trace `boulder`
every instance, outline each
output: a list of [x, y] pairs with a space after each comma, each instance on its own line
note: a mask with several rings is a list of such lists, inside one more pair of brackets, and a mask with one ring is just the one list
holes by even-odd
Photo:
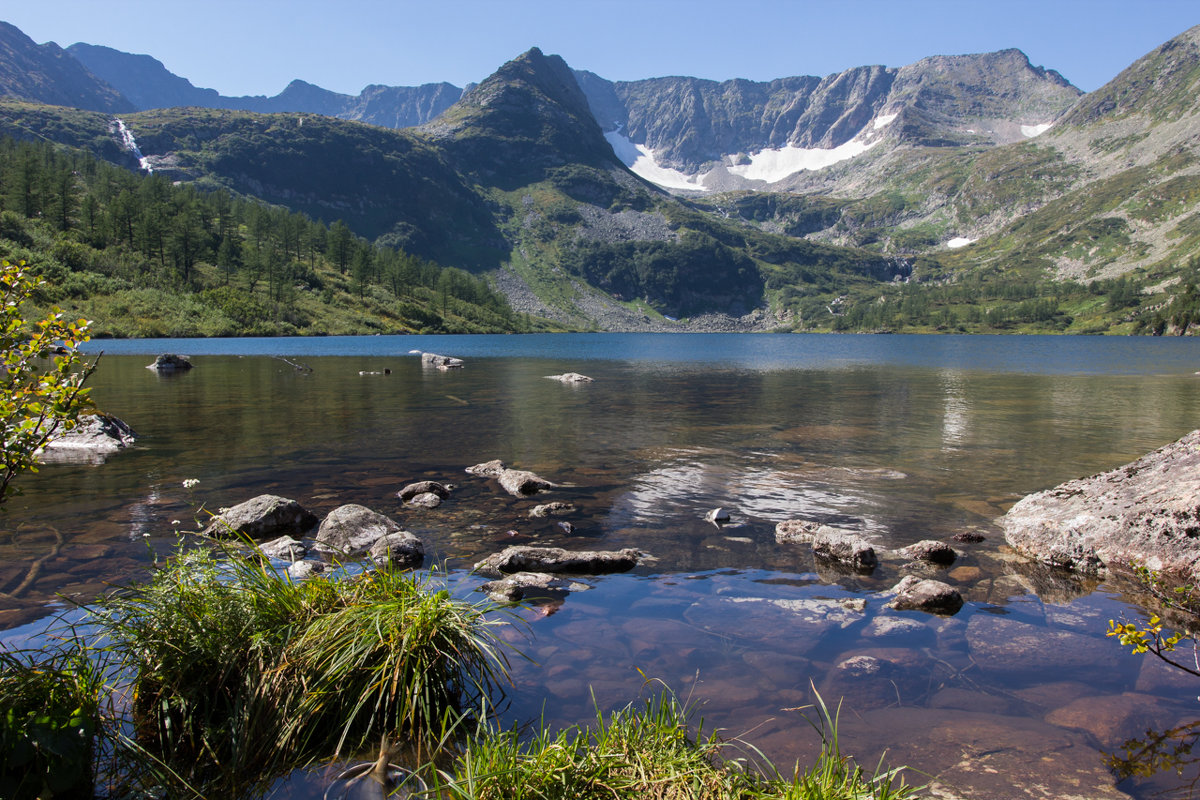
[[462, 368], [464, 364], [462, 359], [427, 352], [421, 354], [422, 364], [426, 366], [430, 366], [442, 369]]
[[387, 534], [375, 541], [369, 548], [369, 555], [377, 564], [384, 564], [388, 563], [406, 569], [417, 568], [423, 563], [425, 554], [423, 541], [414, 534], [403, 530], [400, 530]]
[[546, 378], [558, 381], [564, 383], [575, 383], [592, 382], [593, 378], [574, 372], [568, 372], [558, 375], [545, 376]]
[[403, 488], [397, 493], [397, 497], [403, 502], [408, 502], [418, 495], [427, 494], [435, 494], [441, 499], [447, 498], [450, 493], [450, 487], [444, 484], [434, 481], [426, 481], [416, 482], [409, 484]]
[[1016, 551], [1043, 563], [1087, 574], [1098, 574], [1113, 566], [1142, 565], [1193, 580], [1200, 579], [1200, 429], [1131, 463], [1108, 472], [1067, 482], [1054, 488], [1025, 497], [998, 520], [1008, 542]]
[[600, 574], [626, 571], [636, 566], [641, 555], [635, 548], [627, 548], [617, 551], [568, 551], [561, 548], [514, 545], [477, 563], [474, 568], [476, 572], [491, 577], [525, 571], [534, 572], [581, 574]]
[[439, 507], [442, 503], [442, 496], [432, 492], [427, 492], [412, 497], [408, 502], [409, 505], [431, 509]]
[[948, 616], [954, 615], [962, 608], [964, 601], [957, 589], [943, 582], [929, 579], [923, 579], [910, 575], [902, 579], [893, 589], [897, 596], [887, 605], [898, 610], [914, 610]]
[[868, 542], [852, 533], [823, 526], [812, 538], [812, 550], [815, 557], [847, 566], [857, 572], [868, 573], [874, 570], [878, 562], [874, 549]]
[[357, 556], [368, 552], [375, 543], [389, 534], [398, 532], [402, 529], [397, 523], [388, 517], [363, 506], [355, 504], [348, 504], [339, 507], [330, 512], [321, 524], [316, 537], [317, 543], [326, 549], [344, 556]]
[[161, 372], [170, 372], [190, 370], [193, 366], [189, 359], [185, 356], [176, 354], [165, 353], [158, 355], [153, 363], [146, 368]]
[[923, 540], [905, 547], [900, 551], [907, 557], [915, 560], [928, 562], [939, 565], [947, 566], [953, 563], [957, 558], [957, 552], [947, 544], [934, 540]]
[[136, 440], [136, 433], [122, 420], [107, 414], [98, 413], [81, 416], [73, 428], [55, 435], [45, 446], [39, 457], [43, 463], [77, 463], [81, 462], [102, 463], [107, 456], [131, 446]]
[[216, 538], [231, 538], [239, 534], [254, 539], [271, 539], [287, 534], [302, 534], [317, 524], [318, 518], [293, 500], [273, 495], [264, 494], [218, 513], [203, 534]]

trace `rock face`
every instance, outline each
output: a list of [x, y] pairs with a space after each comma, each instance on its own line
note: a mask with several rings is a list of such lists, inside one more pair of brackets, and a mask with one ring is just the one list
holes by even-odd
[[226, 510], [216, 516], [203, 533], [214, 538], [229, 538], [238, 534], [254, 539], [266, 539], [293, 534], [300, 534], [317, 524], [317, 517], [293, 500], [273, 495], [264, 494]]
[[335, 509], [322, 521], [316, 537], [318, 543], [344, 556], [356, 556], [368, 552], [375, 543], [389, 534], [400, 532], [401, 528], [395, 521], [366, 507], [355, 504], [346, 504]]
[[476, 572], [487, 576], [496, 577], [517, 572], [567, 573], [574, 574], [598, 574], [628, 571], [637, 564], [641, 554], [637, 549], [627, 548], [618, 551], [568, 551], [561, 548], [516, 545], [508, 548], [477, 563], [474, 568]]
[[48, 442], [41, 455], [41, 460], [46, 463], [75, 462], [102, 462], [105, 457], [128, 447], [134, 443], [137, 434], [119, 418], [104, 414], [93, 414], [80, 417], [76, 426]]
[[1111, 566], [1141, 565], [1195, 579], [1200, 578], [1200, 429], [1128, 465], [1087, 478], [1077, 479], [1022, 499], [998, 520], [1008, 543], [1017, 551], [1043, 563], [1094, 575]]

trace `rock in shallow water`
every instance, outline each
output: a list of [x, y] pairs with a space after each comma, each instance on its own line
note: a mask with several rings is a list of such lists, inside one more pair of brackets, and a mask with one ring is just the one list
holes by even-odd
[[283, 535], [302, 534], [317, 523], [317, 517], [294, 500], [268, 494], [264, 494], [225, 510], [213, 518], [212, 523], [203, 531], [204, 535], [216, 538], [231, 538], [239, 534], [254, 539], [274, 538]]
[[473, 569], [480, 574], [495, 577], [521, 571], [534, 572], [584, 574], [599, 574], [627, 571], [637, 565], [641, 552], [630, 547], [617, 551], [568, 551], [561, 548], [517, 545], [508, 548], [477, 563]]
[[330, 512], [320, 526], [316, 538], [319, 545], [342, 556], [357, 556], [368, 552], [374, 544], [388, 534], [399, 532], [401, 528], [395, 521], [384, 515], [358, 504], [348, 504], [339, 507]]

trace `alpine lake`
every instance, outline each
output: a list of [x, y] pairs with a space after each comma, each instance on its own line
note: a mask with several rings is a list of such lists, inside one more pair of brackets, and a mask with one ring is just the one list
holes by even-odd
[[[1108, 619], [1139, 621], [1147, 615], [1116, 585], [1051, 572], [1011, 553], [994, 521], [1025, 494], [1122, 465], [1200, 426], [1200, 338], [574, 334], [521, 336], [390, 336], [299, 339], [96, 341], [85, 349], [105, 353], [89, 383], [96, 406], [128, 423], [139, 436], [136, 445], [102, 463], [50, 464], [23, 479], [0, 524], [0, 643], [37, 647], [50, 620], [114, 586], [135, 582], [210, 510], [269, 493], [295, 499], [319, 516], [353, 502], [386, 514], [421, 538], [452, 594], [481, 601], [473, 563], [514, 543], [604, 550], [635, 547], [646, 555], [630, 573], [579, 577], [580, 588], [557, 600], [523, 607], [508, 639], [529, 658], [514, 657], [500, 724], [584, 725], [665, 685], [750, 757], [756, 748], [784, 771], [812, 759], [822, 744], [805, 708], [819, 699], [839, 710], [839, 744], [862, 764], [908, 765], [910, 783], [927, 784], [938, 798], [1188, 798], [1199, 773], [1187, 751], [1176, 768], [1115, 770], [1113, 759], [1160, 736], [1190, 749], [1200, 712], [1200, 681], [1107, 639]], [[792, 518], [861, 530], [880, 554], [879, 567], [864, 576], [814, 561], [809, 545], [776, 542], [775, 525]], [[887, 608], [891, 587], [911, 572], [958, 587], [967, 604], [949, 618]], [[522, 500], [464, 468], [494, 458], [562, 485]], [[893, 551], [926, 538], [949, 541], [962, 532], [983, 535], [982, 542], [953, 543], [959, 558], [947, 567], [917, 566]], [[436, 510], [403, 506], [395, 494], [404, 484], [427, 479], [453, 483], [453, 494]], [[272, 797], [321, 797], [330, 775], [316, 770], [281, 778]], [[190, 355], [194, 370], [162, 375], [145, 367], [163, 351]], [[557, 499], [577, 508], [565, 518], [529, 519], [531, 507]], [[424, 368], [414, 350], [461, 357], [462, 369]], [[545, 377], [570, 371], [589, 375], [591, 383], [565, 384]], [[718, 526], [704, 517], [716, 507], [730, 511], [730, 523]]]

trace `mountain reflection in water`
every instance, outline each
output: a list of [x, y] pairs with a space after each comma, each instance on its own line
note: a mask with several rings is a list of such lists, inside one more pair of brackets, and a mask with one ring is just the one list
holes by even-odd
[[[1185, 787], [1196, 771], [1169, 780], [1131, 776], [1118, 785], [1105, 759], [1120, 743], [1195, 716], [1197, 688], [1122, 652], [1104, 636], [1107, 619], [1140, 614], [1110, 586], [1067, 579], [1017, 559], [992, 521], [1025, 493], [1127, 462], [1190, 431], [1200, 423], [1200, 342], [1062, 337], [579, 336], [552, 337], [365, 337], [360, 340], [269, 340], [256, 355], [236, 355], [254, 342], [92, 343], [108, 351], [91, 383], [97, 406], [127, 421], [142, 436], [136, 447], [100, 465], [50, 465], [26, 479], [0, 524], [0, 638], [25, 641], [61, 595], [85, 600], [112, 584], [134, 579], [198, 517], [197, 502], [215, 509], [267, 492], [295, 498], [319, 516], [344, 503], [359, 503], [391, 516], [424, 539], [450, 573], [452, 591], [471, 596], [481, 580], [467, 572], [476, 559], [516, 542], [589, 549], [641, 548], [649, 557], [630, 574], [589, 578], [559, 606], [527, 611], [531, 637], [515, 642], [533, 661], [516, 660], [504, 725], [543, 718], [551, 724], [578, 724], [639, 697], [648, 675], [695, 702], [706, 723], [747, 739], [782, 767], [815, 754], [820, 742], [797, 710], [821, 696], [833, 707], [842, 698], [841, 745], [869, 765], [882, 755], [931, 775], [947, 796], [1117, 798]], [[793, 517], [860, 530], [882, 555], [874, 574], [854, 576], [813, 560], [808, 546], [775, 541], [774, 524]], [[952, 618], [888, 610], [890, 587], [909, 573], [934, 576], [960, 589], [967, 605]], [[536, 498], [516, 499], [463, 468], [495, 457], [564, 485]], [[948, 539], [966, 530], [984, 535], [982, 543], [954, 543], [960, 558], [947, 568], [915, 567], [894, 551], [922, 539]], [[401, 507], [394, 492], [421, 478], [452, 482], [457, 488], [438, 510]], [[192, 354], [196, 369], [167, 381], [146, 370], [147, 354], [169, 350]], [[411, 348], [465, 357], [466, 368], [446, 372], [421, 368]], [[562, 519], [529, 519], [531, 506], [558, 498], [578, 509]], [[595, 382], [570, 387], [544, 377], [570, 371], [587, 373]], [[703, 518], [717, 506], [731, 511], [731, 524], [719, 527]], [[299, 357], [313, 371], [304, 373], [272, 355]]]

